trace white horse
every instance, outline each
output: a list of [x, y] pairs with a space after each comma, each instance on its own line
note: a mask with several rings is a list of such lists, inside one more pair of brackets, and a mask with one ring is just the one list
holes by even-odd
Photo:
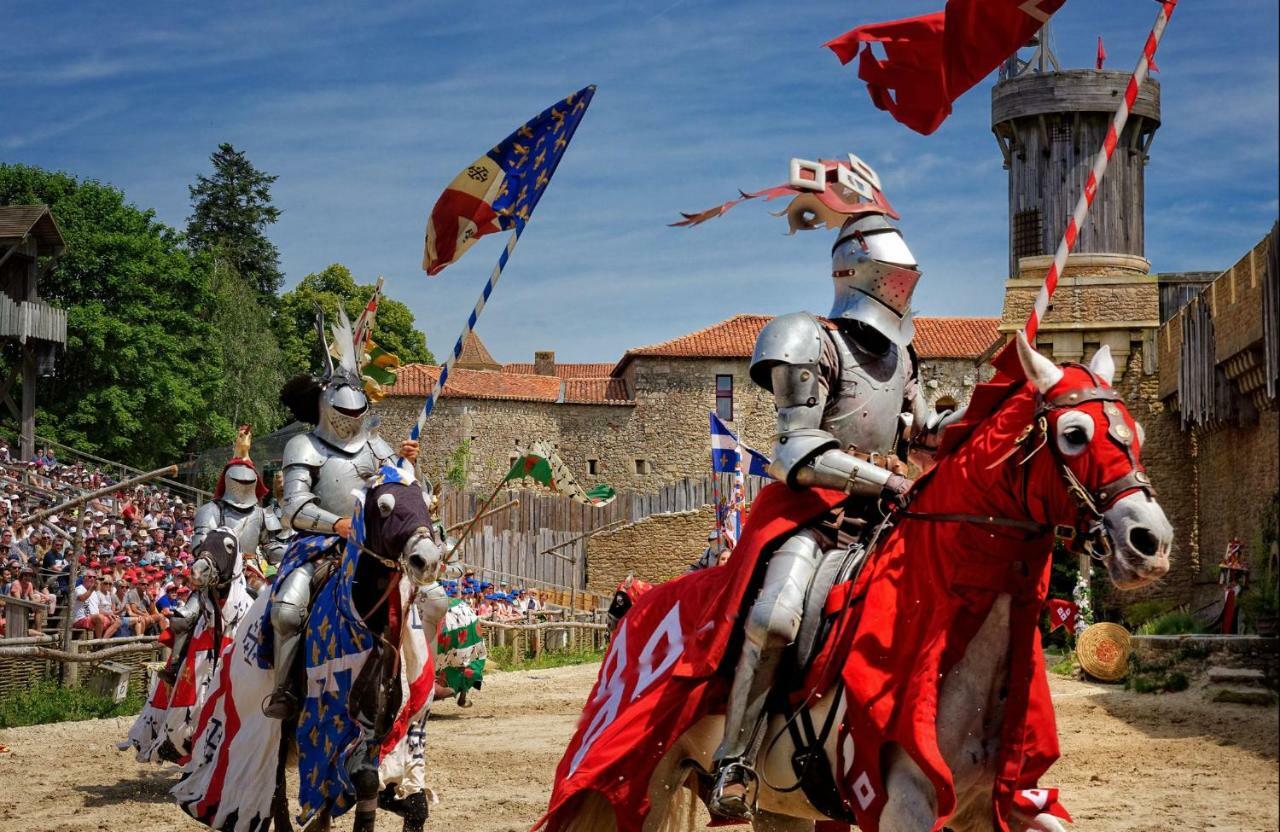
[[[148, 700], [123, 741], [116, 745], [119, 750], [133, 749], [139, 762], [182, 762], [189, 754], [199, 712], [208, 697], [214, 681], [215, 659], [225, 641], [233, 638], [237, 628], [253, 602], [245, 581], [242, 555], [234, 532], [225, 527], [209, 531], [196, 552], [197, 557], [192, 566], [192, 583], [197, 596], [198, 612], [183, 656], [172, 656], [177, 681], [174, 685], [158, 679], [148, 696]], [[215, 630], [220, 630], [220, 638], [215, 642]]]
[[[915, 523], [953, 522], [962, 513], [978, 524], [992, 507], [983, 496], [1025, 489], [1015, 502], [1027, 510], [1024, 516], [1003, 518], [1023, 523], [1081, 525], [1081, 515], [1096, 522], [1095, 539], [1112, 582], [1121, 589], [1134, 589], [1165, 575], [1173, 532], [1137, 463], [1139, 429], [1109, 386], [1114, 370], [1108, 350], [1101, 350], [1085, 373], [1081, 367], [1069, 376], [1019, 338], [1019, 355], [1028, 384], [975, 429], [976, 436], [995, 422], [1013, 430], [1015, 449], [989, 465], [978, 465], [958, 451], [938, 464], [962, 475], [963, 488], [945, 488], [946, 473], [923, 485], [895, 532]], [[997, 594], [961, 657], [937, 684], [936, 742], [951, 775], [956, 801], [945, 825], [956, 832], [978, 832], [995, 828], [993, 802], [1014, 636], [1011, 595]], [[712, 771], [712, 755], [722, 736], [724, 716], [712, 714], [691, 725], [662, 756], [646, 790], [652, 807], [643, 824], [644, 832], [666, 832], [694, 828], [696, 770]], [[756, 832], [812, 832], [815, 821], [827, 819], [797, 787], [791, 757], [796, 750], [782, 714], [769, 717], [762, 753], [754, 762], [759, 778], [753, 827]], [[881, 762], [886, 799], [878, 821], [881, 832], [926, 832], [939, 820], [939, 802], [933, 782], [902, 746], [890, 743]], [[552, 832], [606, 832], [617, 828], [614, 809], [599, 792], [590, 791], [548, 825]], [[1013, 806], [1010, 829], [1064, 832], [1058, 818], [1034, 808], [1044, 794], [1035, 789], [1030, 805]], [[847, 706], [847, 697], [837, 685], [808, 705], [814, 725], [822, 725], [833, 707], [838, 725]], [[848, 777], [853, 740], [846, 736], [844, 750], [832, 731], [822, 749], [835, 778]], [[960, 545], [950, 552], [920, 552], [922, 558], [961, 558], [969, 554]], [[982, 437], [993, 448], [996, 437], [989, 432]], [[1126, 476], [1113, 477], [1118, 464]], [[983, 536], [967, 535], [969, 544]]]

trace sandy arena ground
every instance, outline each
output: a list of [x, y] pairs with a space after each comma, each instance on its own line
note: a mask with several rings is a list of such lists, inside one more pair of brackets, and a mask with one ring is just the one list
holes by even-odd
[[[1051, 773], [1081, 832], [1159, 832], [1199, 830], [1277, 830], [1278, 821], [1277, 713], [1275, 709], [1206, 703], [1201, 692], [1141, 697], [1110, 687], [1054, 678], [1053, 685], [1064, 756]], [[439, 705], [428, 734], [434, 783], [444, 802], [434, 808], [428, 828], [478, 832], [526, 831], [544, 807], [555, 768], [599, 667], [590, 665], [492, 676], [472, 709], [464, 712], [451, 703]], [[10, 750], [0, 754], [0, 832], [178, 832], [201, 829], [167, 801], [167, 788], [177, 779], [175, 771], [143, 766], [113, 748], [131, 721], [116, 719], [0, 731], [0, 742]], [[399, 830], [399, 820], [388, 815], [379, 828]], [[337, 830], [349, 830], [349, 817], [334, 825]]]

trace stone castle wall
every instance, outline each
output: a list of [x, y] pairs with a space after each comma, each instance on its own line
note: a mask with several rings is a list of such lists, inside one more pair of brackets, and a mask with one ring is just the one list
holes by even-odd
[[1255, 571], [1263, 568], [1265, 561], [1261, 546], [1263, 524], [1280, 484], [1280, 412], [1274, 409], [1261, 413], [1257, 424], [1225, 427], [1206, 431], [1197, 431], [1197, 468], [1199, 491], [1199, 533], [1202, 558], [1208, 567], [1219, 563], [1230, 538], [1238, 535], [1244, 547], [1244, 551]]
[[654, 515], [622, 528], [593, 536], [587, 540], [586, 560], [588, 565], [587, 591], [610, 596], [616, 587], [630, 572], [651, 583], [666, 581], [686, 571], [701, 555], [707, 544], [707, 533], [714, 525], [714, 511], [708, 506], [695, 511]]
[[[427, 471], [436, 479], [449, 467], [449, 456], [465, 440], [470, 440], [469, 482], [475, 488], [490, 486], [507, 473], [517, 448], [525, 448], [537, 439], [554, 443], [567, 464], [584, 485], [604, 482], [618, 489], [645, 491], [687, 477], [700, 477], [708, 472], [710, 454], [708, 412], [715, 409], [715, 376], [734, 376], [734, 418], [729, 424], [745, 443], [768, 455], [772, 450], [775, 416], [772, 396], [749, 379], [746, 359], [664, 359], [636, 357], [625, 374], [635, 401], [634, 405], [590, 405], [445, 397], [439, 400], [424, 430], [422, 457]], [[976, 383], [990, 377], [991, 367], [974, 368], [969, 359], [935, 359], [921, 363], [922, 391], [929, 406], [945, 398], [964, 405]], [[389, 397], [375, 405], [385, 436], [406, 436], [422, 402], [414, 397]], [[596, 474], [588, 473], [594, 459]]]

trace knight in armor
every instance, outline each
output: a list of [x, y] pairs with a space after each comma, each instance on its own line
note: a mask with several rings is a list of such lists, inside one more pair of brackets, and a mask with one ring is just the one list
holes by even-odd
[[[306, 375], [289, 380], [282, 391], [281, 400], [297, 420], [316, 426], [288, 441], [282, 459], [281, 521], [287, 530], [296, 533], [273, 591], [270, 619], [274, 637], [273, 656], [275, 688], [264, 706], [265, 715], [283, 720], [297, 713], [298, 703], [292, 690], [291, 675], [303, 641], [305, 622], [318, 566], [339, 556], [339, 539], [349, 537], [357, 494], [385, 463], [396, 464], [397, 454], [412, 465], [418, 457], [418, 442], [407, 439], [396, 451], [374, 432], [376, 421], [372, 418], [349, 321], [341, 310], [333, 332], [338, 361], [334, 362], [323, 338], [323, 322], [318, 323], [327, 370], [321, 379]], [[303, 545], [316, 536], [336, 538], [321, 550]]]
[[777, 413], [777, 434], [770, 474], [794, 489], [817, 487], [842, 491], [850, 496], [836, 513], [784, 540], [768, 557], [763, 583], [745, 618], [745, 638], [730, 691], [723, 741], [715, 753], [716, 777], [711, 806], [719, 815], [749, 819], [756, 776], [751, 764], [760, 750], [766, 705], [783, 652], [798, 636], [806, 590], [825, 557], [844, 555], [871, 521], [880, 519], [880, 501], [900, 502], [911, 484], [899, 459], [912, 427], [923, 425], [923, 404], [917, 393], [917, 361], [911, 345], [914, 329], [909, 304], [921, 272], [899, 231], [881, 213], [861, 213], [844, 221], [831, 254], [836, 299], [827, 319], [800, 311], [775, 318], [759, 334], [750, 366], [751, 379], [774, 395]]
[[[275, 514], [261, 505], [267, 489], [249, 456], [251, 433], [248, 426], [242, 426], [238, 432], [232, 457], [224, 467], [214, 491], [214, 498], [200, 506], [194, 515], [191, 551], [198, 556], [210, 531], [221, 528], [230, 531], [237, 539], [241, 555], [247, 559], [260, 554], [273, 564], [279, 563], [285, 551], [285, 541], [281, 524]], [[169, 625], [174, 632], [173, 658], [160, 676], [171, 683], [176, 681], [177, 673], [201, 609], [201, 594], [194, 592], [173, 612]]]

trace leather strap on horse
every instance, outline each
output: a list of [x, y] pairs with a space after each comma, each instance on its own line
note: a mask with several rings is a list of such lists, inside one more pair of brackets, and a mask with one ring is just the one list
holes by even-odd
[[831, 819], [855, 823], [855, 818], [840, 797], [840, 791], [826, 754], [825, 745], [835, 725], [839, 699], [843, 692], [843, 680], [838, 680], [832, 694], [832, 701], [820, 732], [815, 732], [811, 714], [807, 706], [801, 706], [786, 724], [795, 749], [791, 759], [797, 782], [786, 789], [773, 789], [784, 794], [800, 788], [813, 806]]
[[956, 522], [995, 526], [1015, 529], [1037, 535], [1051, 532], [1055, 527], [1034, 521], [1011, 518], [953, 513], [927, 513], [902, 510], [898, 515], [906, 518], [936, 522]]

